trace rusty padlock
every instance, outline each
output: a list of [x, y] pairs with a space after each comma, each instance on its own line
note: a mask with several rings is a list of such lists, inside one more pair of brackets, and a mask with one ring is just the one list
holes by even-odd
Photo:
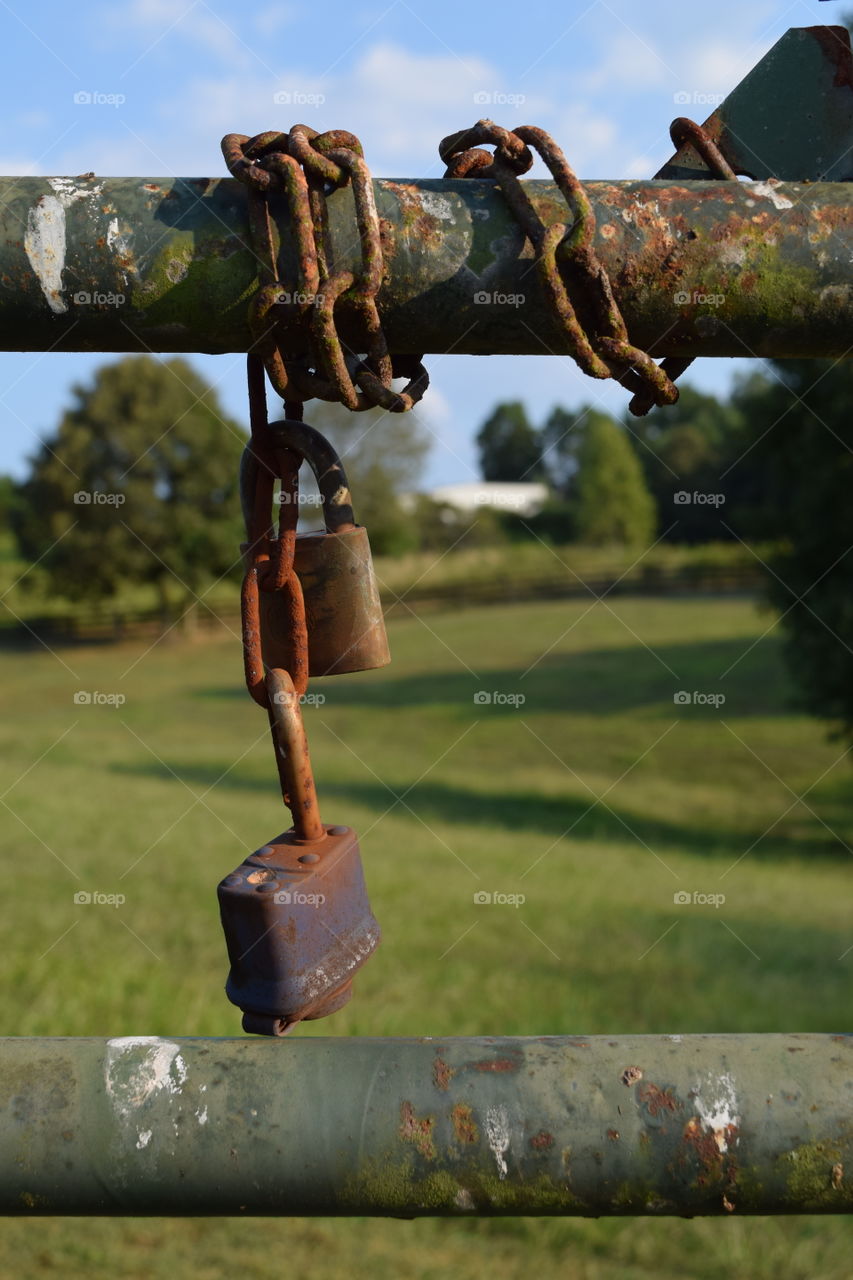
[[[321, 433], [302, 421], [285, 420], [268, 424], [269, 442], [274, 449], [290, 449], [308, 462], [316, 478], [323, 504], [324, 531], [297, 534], [294, 567], [302, 587], [308, 635], [308, 674], [313, 677], [379, 668], [391, 660], [366, 528], [356, 525], [345, 471], [337, 453]], [[264, 579], [260, 580], [260, 614], [264, 666], [292, 671], [291, 630], [282, 596], [274, 590], [264, 590]], [[241, 489], [247, 521], [253, 499], [258, 462], [251, 450], [246, 451], [241, 472]]]
[[229, 999], [243, 1010], [243, 1029], [249, 1033], [282, 1036], [300, 1021], [324, 1017], [343, 1007], [351, 997], [354, 974], [379, 945], [380, 931], [368, 901], [357, 836], [349, 827], [321, 823], [298, 696], [288, 673], [279, 669], [267, 673], [266, 686], [278, 754], [294, 825], [246, 858], [217, 888], [221, 917], [231, 967], [225, 990]]

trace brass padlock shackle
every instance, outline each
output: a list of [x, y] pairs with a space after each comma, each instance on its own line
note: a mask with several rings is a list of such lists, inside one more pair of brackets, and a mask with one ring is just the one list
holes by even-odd
[[307, 740], [300, 708], [300, 697], [289, 674], [281, 668], [268, 670], [265, 681], [274, 740], [285, 794], [284, 799], [292, 814], [295, 834], [299, 840], [312, 841], [322, 839], [326, 833], [320, 816]]
[[[274, 450], [290, 449], [308, 463], [315, 477], [322, 499], [325, 528], [328, 533], [346, 532], [356, 527], [348, 481], [341, 459], [333, 446], [319, 430], [300, 420], [286, 419], [267, 424], [268, 446]], [[240, 488], [242, 512], [248, 531], [253, 518], [258, 468], [263, 465], [250, 443], [243, 452], [240, 471]]]

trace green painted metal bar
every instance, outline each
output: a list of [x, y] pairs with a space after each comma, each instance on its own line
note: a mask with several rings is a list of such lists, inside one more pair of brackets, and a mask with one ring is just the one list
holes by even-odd
[[0, 1039], [0, 1213], [43, 1215], [568, 1215], [572, 1216], [848, 1213], [853, 1205], [853, 1035], [806, 1034], [442, 1039], [87, 1039]]
[[[243, 351], [248, 345], [247, 304], [257, 285], [257, 263], [249, 248], [245, 189], [232, 179], [63, 178], [0, 178], [0, 350]], [[832, 356], [846, 353], [853, 331], [853, 218], [849, 183], [589, 182], [587, 187], [597, 219], [596, 247], [635, 343], [660, 356]], [[375, 181], [376, 203], [385, 222], [387, 276], [377, 300], [390, 347], [401, 353], [541, 354], [566, 350], [532, 270], [531, 252], [493, 182], [472, 180]], [[343, 189], [329, 198], [332, 256], [337, 267], [359, 268], [351, 190]], [[530, 180], [531, 197], [544, 222], [566, 221], [565, 205], [552, 182]], [[294, 280], [293, 248], [282, 209], [281, 279]], [[353, 338], [342, 315], [341, 336]]]

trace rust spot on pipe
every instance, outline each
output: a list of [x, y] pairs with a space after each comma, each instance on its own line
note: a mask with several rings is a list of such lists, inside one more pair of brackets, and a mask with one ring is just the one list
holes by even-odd
[[646, 1106], [650, 1115], [655, 1117], [663, 1110], [671, 1112], [681, 1109], [682, 1104], [674, 1095], [671, 1089], [662, 1090], [649, 1081], [638, 1090], [638, 1100]]
[[417, 184], [382, 180], [381, 186], [395, 194], [400, 204], [401, 226], [404, 239], [412, 240], [421, 248], [433, 249], [437, 254], [441, 246], [441, 234], [442, 220], [426, 208], [422, 192]]
[[457, 1141], [464, 1144], [475, 1144], [479, 1139], [479, 1130], [473, 1118], [472, 1107], [461, 1103], [452, 1108], [451, 1117], [454, 1131]]
[[433, 1137], [434, 1117], [417, 1118], [411, 1102], [402, 1102], [401, 1107], [401, 1122], [399, 1131], [402, 1141], [411, 1142], [425, 1159], [435, 1159], [436, 1155]]
[[643, 1075], [642, 1069], [637, 1066], [629, 1066], [623, 1072], [621, 1076], [621, 1081], [626, 1087], [630, 1087], [642, 1079]]
[[502, 1058], [504, 1059], [481, 1060], [470, 1064], [473, 1069], [482, 1072], [510, 1072], [518, 1070], [520, 1065], [520, 1059]]
[[433, 1081], [437, 1089], [444, 1091], [448, 1090], [454, 1071], [440, 1056], [437, 1056], [433, 1065]]
[[546, 1150], [553, 1146], [555, 1141], [552, 1134], [544, 1130], [540, 1130], [537, 1134], [531, 1137], [528, 1144], [535, 1150]]
[[[684, 1141], [695, 1151], [701, 1166], [707, 1175], [717, 1176], [722, 1170], [724, 1156], [738, 1138], [738, 1127], [732, 1124], [717, 1130], [713, 1130], [703, 1127], [700, 1117], [694, 1116], [685, 1125], [683, 1136]], [[730, 1156], [729, 1165], [733, 1164]]]

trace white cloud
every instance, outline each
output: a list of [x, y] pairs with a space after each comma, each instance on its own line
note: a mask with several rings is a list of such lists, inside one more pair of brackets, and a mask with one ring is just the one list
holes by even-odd
[[[461, 61], [452, 55], [419, 54], [387, 40], [371, 44], [336, 72], [323, 75], [294, 65], [275, 75], [259, 76], [256, 67], [225, 75], [197, 77], [184, 83], [176, 98], [161, 100], [151, 127], [123, 137], [123, 121], [118, 121], [118, 138], [92, 139], [85, 149], [86, 163], [100, 172], [194, 174], [214, 176], [225, 172], [218, 145], [223, 133], [234, 131], [250, 134], [278, 126], [284, 130], [300, 119], [321, 130], [333, 127], [348, 128], [360, 137], [373, 173], [379, 176], [441, 176], [437, 142], [446, 134], [467, 126], [489, 110], [474, 100], [478, 92], [502, 93], [505, 81], [493, 65], [476, 55]], [[507, 124], [517, 123], [515, 106], [492, 109]], [[527, 99], [523, 112], [537, 117], [544, 108], [544, 102]], [[291, 102], [285, 106], [274, 101], [275, 93], [289, 93]], [[159, 4], [161, 0], [137, 0], [137, 4]]]
[[[176, 40], [185, 40], [232, 67], [253, 68], [257, 76], [259, 68], [272, 72], [263, 59], [263, 46], [249, 36], [245, 38], [238, 27], [227, 22], [204, 0], [130, 0], [129, 4], [105, 11], [105, 20], [124, 36], [133, 28], [143, 33], [133, 45], [133, 56], [122, 70], [122, 75], [171, 48]], [[255, 18], [268, 26], [264, 34], [274, 34], [275, 27], [271, 26], [272, 10], [268, 9]]]
[[38, 162], [31, 159], [0, 157], [0, 175], [13, 177], [20, 176], [30, 176], [37, 175], [40, 171]]
[[284, 27], [294, 24], [302, 12], [292, 4], [276, 3], [261, 10], [253, 16], [252, 21], [255, 28], [261, 35], [268, 38], [274, 36]]
[[601, 90], [621, 92], [625, 90], [654, 88], [667, 81], [670, 73], [669, 63], [658, 52], [653, 41], [647, 33], [641, 37], [624, 29], [609, 39], [602, 56], [581, 78], [579, 83], [583, 91], [594, 92]]

